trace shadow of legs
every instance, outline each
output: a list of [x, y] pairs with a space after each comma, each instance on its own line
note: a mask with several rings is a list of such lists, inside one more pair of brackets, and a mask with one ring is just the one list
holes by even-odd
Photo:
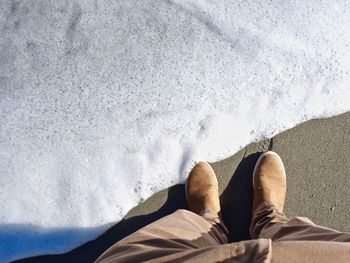
[[253, 199], [252, 176], [255, 164], [261, 153], [255, 153], [246, 157], [241, 161], [230, 180], [226, 188], [223, 192], [220, 198], [221, 202], [223, 220], [230, 233], [229, 242], [233, 242], [250, 239], [249, 228], [252, 214], [251, 212]]

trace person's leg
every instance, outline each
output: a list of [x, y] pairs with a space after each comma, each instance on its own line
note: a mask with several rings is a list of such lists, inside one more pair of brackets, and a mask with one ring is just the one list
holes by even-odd
[[195, 249], [227, 243], [227, 231], [225, 227], [220, 221], [218, 217], [209, 213], [204, 214], [200, 216], [192, 212], [185, 210], [177, 210], [177, 211], [141, 229], [118, 242], [105, 252], [96, 262], [107, 262], [112, 259], [115, 262], [140, 262], [163, 257], [190, 249]]
[[350, 233], [345, 233], [335, 230], [317, 225], [314, 224], [310, 219], [303, 217], [296, 217], [289, 219], [272, 204], [264, 203], [257, 210], [254, 214], [251, 226], [251, 234], [252, 238], [269, 238], [275, 241], [327, 241], [346, 242], [350, 242]]
[[218, 191], [218, 185], [215, 174], [209, 165], [205, 163], [198, 163], [193, 169], [190, 174], [186, 184], [186, 195], [188, 204], [190, 211], [184, 210], [179, 210], [149, 225], [130, 235], [118, 242], [105, 252], [96, 262], [138, 262], [160, 258], [164, 257], [168, 258], [175, 254], [180, 254], [186, 250], [205, 248], [227, 243], [228, 232], [220, 217], [220, 207]]
[[270, 152], [266, 152], [260, 157], [255, 167], [253, 175], [254, 198], [253, 211], [253, 216], [250, 229], [252, 238], [270, 238], [274, 241], [342, 241], [340, 242], [350, 241], [350, 233], [344, 233], [334, 230], [316, 225], [310, 220], [304, 217], [296, 217], [288, 219], [283, 212], [286, 190], [286, 177], [284, 167], [281, 159], [276, 153]]

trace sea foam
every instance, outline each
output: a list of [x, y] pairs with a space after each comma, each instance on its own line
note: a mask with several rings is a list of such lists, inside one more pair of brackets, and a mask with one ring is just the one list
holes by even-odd
[[251, 142], [272, 136], [297, 124], [313, 118], [330, 116], [350, 110], [350, 0], [240, 1], [131, 0], [123, 1], [92, 0], [68, 1], [26, 0], [22, 1], [4, 0], [0, 2], [0, 111], [0, 262], [37, 254], [64, 252], [100, 234], [112, 224], [120, 220], [133, 207], [156, 191], [184, 181], [190, 169], [197, 160], [215, 161], [229, 156]]

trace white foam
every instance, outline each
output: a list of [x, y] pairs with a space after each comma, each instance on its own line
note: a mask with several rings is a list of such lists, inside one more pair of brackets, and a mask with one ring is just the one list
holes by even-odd
[[[0, 261], [43, 253], [56, 253], [66, 251], [101, 233], [113, 223], [119, 221], [132, 207], [158, 190], [183, 181], [196, 160], [215, 161], [233, 154], [250, 142], [265, 138], [312, 118], [330, 116], [350, 110], [350, 1], [193, 1], [133, 1], [20, 1], [5, 0], [0, 2], [1, 11], [0, 66], [0, 234]], [[46, 233], [62, 233], [45, 236], [45, 242], [33, 242]]]

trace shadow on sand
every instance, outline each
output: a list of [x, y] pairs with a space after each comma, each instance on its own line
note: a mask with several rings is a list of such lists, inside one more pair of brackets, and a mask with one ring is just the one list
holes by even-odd
[[[166, 202], [155, 212], [145, 215], [140, 215], [124, 219], [97, 238], [82, 245], [69, 252], [62, 254], [37, 256], [14, 261], [15, 262], [29, 263], [30, 262], [36, 263], [45, 262], [55, 263], [56, 262], [92, 262], [100, 256], [105, 250], [118, 241], [141, 228], [179, 209], [186, 208], [186, 203], [184, 185], [176, 185], [169, 188]], [[221, 202], [223, 219], [230, 232], [229, 240], [231, 242], [249, 239], [249, 227], [251, 215], [252, 199], [252, 174], [255, 163], [261, 153], [255, 153], [246, 157], [241, 161], [220, 198]]]

